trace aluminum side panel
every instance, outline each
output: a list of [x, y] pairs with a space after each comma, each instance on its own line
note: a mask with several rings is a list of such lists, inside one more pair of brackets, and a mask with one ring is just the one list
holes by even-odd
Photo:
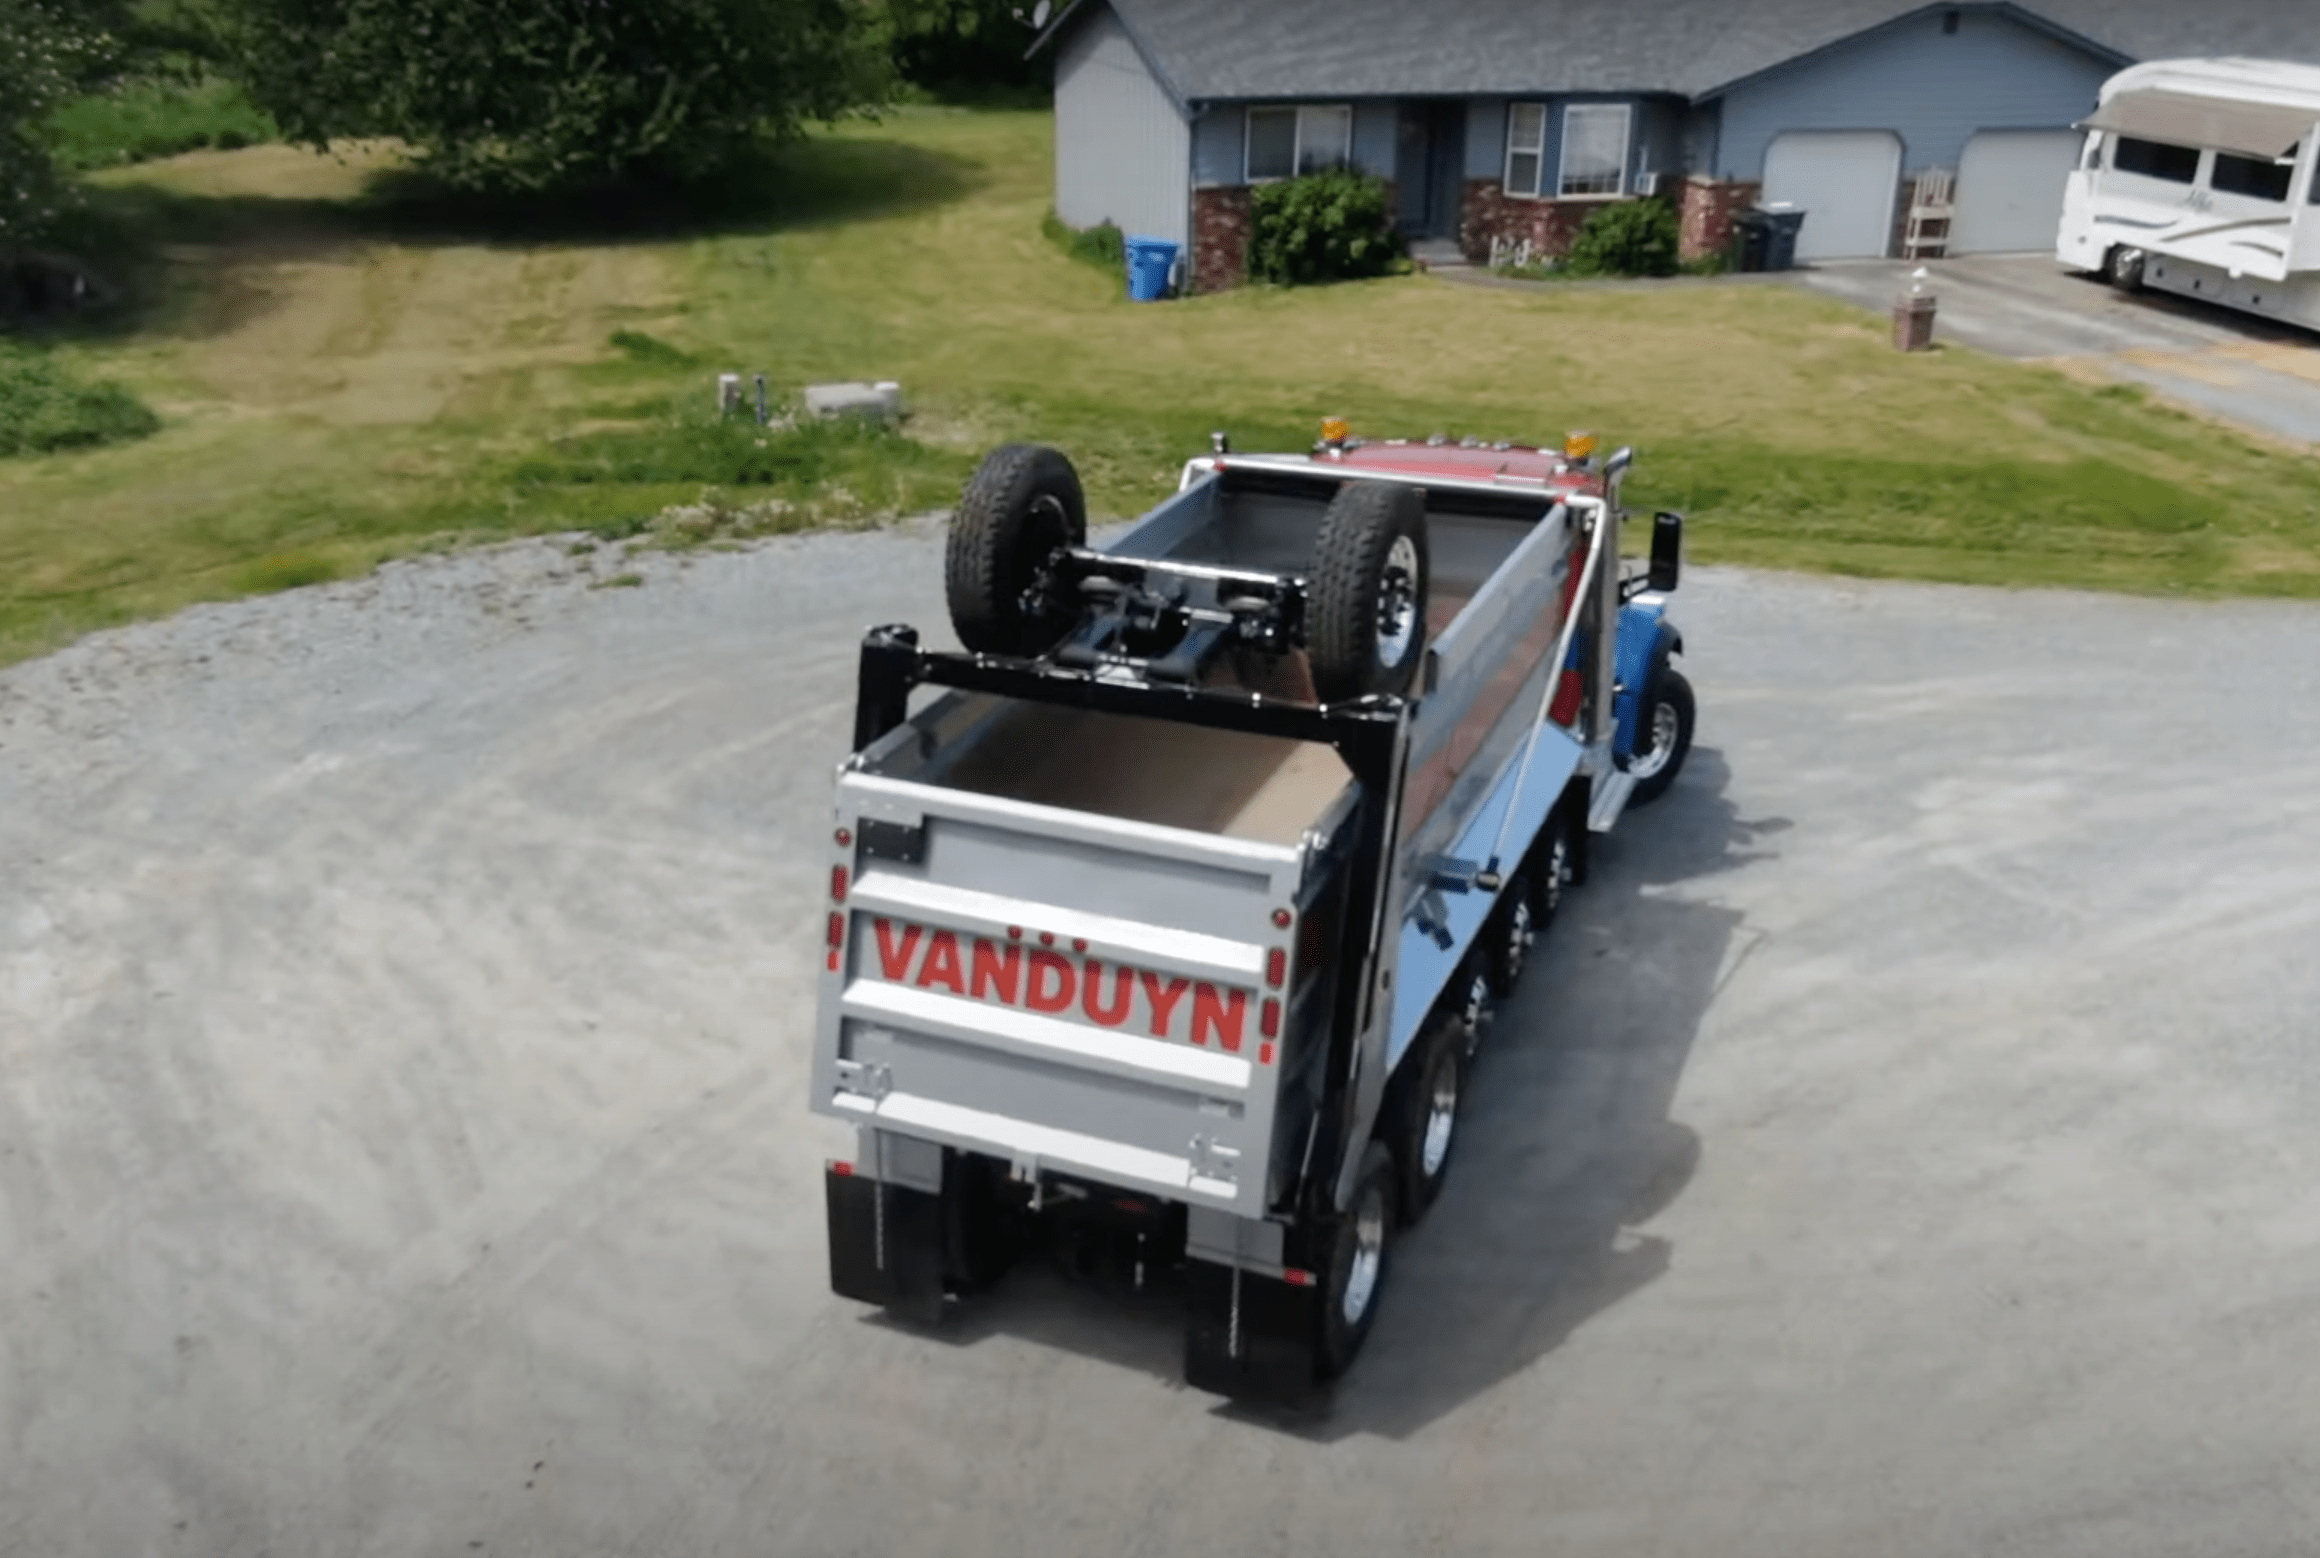
[[[1499, 901], [1499, 895], [1473, 890], [1462, 893], [1442, 892], [1433, 899], [1450, 942], [1445, 947], [1429, 927], [1430, 917], [1421, 911], [1406, 915], [1399, 926], [1392, 1011], [1387, 1040], [1387, 1069], [1389, 1073], [1414, 1040], [1426, 1016]], [[1537, 729], [1530, 765], [1517, 796], [1519, 750], [1505, 765], [1484, 802], [1451, 840], [1444, 854], [1478, 864], [1487, 859], [1511, 808], [1514, 813], [1504, 860], [1509, 871], [1522, 858], [1579, 765], [1583, 750], [1581, 744], [1556, 727]]]

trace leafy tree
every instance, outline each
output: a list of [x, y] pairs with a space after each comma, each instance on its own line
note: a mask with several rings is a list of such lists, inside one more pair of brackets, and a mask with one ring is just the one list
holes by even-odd
[[901, 79], [925, 91], [947, 98], [1034, 98], [1047, 78], [1048, 61], [1024, 58], [1037, 34], [1028, 21], [1033, 12], [1032, 0], [884, 0], [894, 65]]
[[102, 63], [110, 46], [106, 32], [91, 23], [92, 13], [102, 20], [104, 6], [77, 5], [68, 9], [63, 0], [0, 0], [0, 254], [36, 240], [55, 223], [68, 193], [54, 157], [47, 119]]
[[880, 94], [886, 79], [883, 30], [864, 0], [216, 0], [221, 31], [254, 100], [274, 115], [288, 138], [321, 147], [340, 139], [391, 135], [412, 144], [432, 171], [453, 185], [476, 190], [526, 190], [576, 186], [636, 173], [682, 177], [708, 171], [763, 136], [794, 137], [810, 119], [828, 122]]

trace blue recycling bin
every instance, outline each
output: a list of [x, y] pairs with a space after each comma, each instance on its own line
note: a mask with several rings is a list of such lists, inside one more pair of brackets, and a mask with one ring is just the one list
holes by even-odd
[[1138, 301], [1162, 300], [1167, 294], [1169, 277], [1179, 249], [1176, 243], [1152, 237], [1130, 236], [1124, 242], [1128, 280], [1129, 298]]

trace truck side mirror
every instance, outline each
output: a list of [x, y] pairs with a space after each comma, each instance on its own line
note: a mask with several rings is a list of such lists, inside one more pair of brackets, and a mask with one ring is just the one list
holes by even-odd
[[1658, 511], [1654, 517], [1648, 577], [1648, 587], [1655, 592], [1671, 592], [1677, 588], [1680, 571], [1680, 556], [1683, 515], [1672, 511]]

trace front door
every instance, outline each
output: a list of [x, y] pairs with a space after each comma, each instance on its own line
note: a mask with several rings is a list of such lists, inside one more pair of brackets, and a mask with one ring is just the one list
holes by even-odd
[[1397, 224], [1406, 237], [1455, 237], [1462, 212], [1465, 106], [1460, 100], [1404, 101], [1399, 107], [1399, 136], [1396, 161]]

